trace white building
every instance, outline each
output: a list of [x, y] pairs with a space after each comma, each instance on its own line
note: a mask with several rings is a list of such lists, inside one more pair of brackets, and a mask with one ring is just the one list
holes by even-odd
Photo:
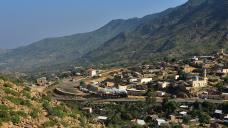
[[47, 83], [47, 78], [46, 77], [42, 77], [42, 78], [37, 79], [37, 81], [36, 81], [39, 86], [45, 86]]
[[97, 71], [93, 69], [88, 69], [87, 71], [87, 75], [91, 77], [97, 76]]
[[222, 73], [227, 74], [228, 73], [228, 69], [222, 69]]
[[159, 126], [161, 126], [163, 124], [167, 124], [167, 122], [163, 119], [158, 118], [158, 119], [155, 120], [157, 121]]
[[160, 82], [158, 83], [161, 88], [167, 88], [165, 87], [169, 86], [170, 83], [168, 82]]
[[129, 79], [129, 82], [133, 83], [134, 82], [138, 82], [138, 79], [136, 78], [133, 78]]
[[146, 84], [152, 81], [152, 78], [141, 78], [140, 83], [142, 84]]
[[180, 76], [179, 75], [175, 75], [175, 80], [178, 80]]
[[130, 120], [132, 121], [132, 122], [142, 126], [147, 124], [144, 122], [146, 121], [139, 119]]
[[121, 90], [127, 90], [127, 86], [122, 86], [120, 85], [117, 87]]
[[99, 121], [106, 121], [108, 118], [109, 117], [103, 116], [98, 116], [96, 119]]
[[224, 116], [224, 122], [227, 123], [228, 123], [228, 114]]
[[160, 91], [156, 91], [156, 96], [161, 97], [165, 96], [167, 94], [164, 92]]
[[197, 88], [206, 87], [208, 82], [207, 73], [206, 75], [206, 70], [205, 68], [204, 75], [204, 79], [203, 80], [199, 80], [199, 79], [198, 75], [195, 79], [195, 80], [192, 81], [192, 86], [193, 88]]

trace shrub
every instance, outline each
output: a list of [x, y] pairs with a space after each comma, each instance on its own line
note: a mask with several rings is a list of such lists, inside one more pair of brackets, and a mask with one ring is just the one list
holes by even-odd
[[4, 97], [16, 105], [25, 105], [29, 107], [30, 105], [31, 107], [31, 104], [29, 100], [24, 100], [20, 98], [16, 98], [10, 96], [6, 97]]
[[1, 105], [0, 103], [0, 111], [4, 110], [5, 111], [9, 110], [9, 108], [5, 105]]
[[58, 107], [53, 107], [48, 103], [49, 102], [45, 100], [43, 103], [43, 107], [45, 108], [49, 115], [49, 116], [53, 116], [62, 117], [66, 114]]
[[8, 83], [4, 83], [3, 86], [6, 87], [12, 88], [14, 86], [12, 84]]
[[49, 121], [48, 121], [42, 124], [42, 126], [43, 128], [52, 127], [56, 124], [56, 122], [52, 120], [51, 120]]
[[4, 87], [3, 89], [5, 93], [10, 94], [14, 96], [18, 96], [21, 95], [17, 92], [8, 87]]
[[33, 110], [30, 114], [31, 117], [33, 118], [37, 118], [38, 116], [38, 110], [37, 109], [33, 109]]
[[30, 87], [26, 87], [22, 90], [29, 92], [31, 91], [31, 88]]
[[31, 98], [31, 94], [28, 92], [24, 90], [21, 92], [23, 96], [27, 97], [29, 100]]

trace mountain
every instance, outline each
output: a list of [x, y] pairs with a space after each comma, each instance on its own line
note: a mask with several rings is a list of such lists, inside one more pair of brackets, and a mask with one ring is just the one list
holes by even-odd
[[214, 52], [221, 48], [228, 48], [228, 21], [228, 0], [190, 0], [185, 4], [181, 6], [171, 9], [161, 13], [157, 17], [147, 16], [141, 19], [142, 23], [136, 27], [134, 31], [122, 33], [110, 40], [105, 43], [97, 49], [90, 52], [83, 57], [88, 58], [92, 62], [113, 64], [114, 65], [120, 63], [136, 63], [140, 62], [147, 60], [152, 60], [163, 57], [181, 57], [193, 55], [198, 54], [202, 55], [205, 54], [209, 54]]
[[38, 69], [49, 70], [56, 67], [65, 67], [75, 63], [82, 64], [109, 64], [114, 65], [134, 63], [139, 63], [148, 60], [153, 60], [162, 57], [181, 57], [199, 54], [210, 54], [221, 48], [228, 49], [228, 0], [190, 0], [183, 5], [163, 11], [163, 12], [146, 16], [142, 18], [136, 18], [125, 20], [114, 20], [98, 30], [92, 32], [56, 38], [51, 38], [39, 41], [27, 46], [11, 50], [3, 54], [0, 54], [1, 68], [5, 69], [24, 70], [29, 70]]
[[77, 34], [69, 36], [54, 38], [50, 38], [39, 41], [27, 46], [14, 49], [9, 51], [4, 54], [0, 54], [1, 69], [4, 69], [26, 71], [35, 69], [39, 69], [48, 70], [54, 67], [58, 67], [62, 65], [71, 64], [71, 63], [90, 51], [95, 49], [117, 35], [122, 32], [127, 32], [133, 30], [139, 23], [138, 18], [133, 19], [125, 20], [118, 19], [120, 20], [114, 20], [109, 23], [103, 27], [95, 31], [87, 33]]

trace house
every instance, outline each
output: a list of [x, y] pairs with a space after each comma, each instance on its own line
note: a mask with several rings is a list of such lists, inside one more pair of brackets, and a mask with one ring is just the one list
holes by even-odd
[[228, 93], [222, 93], [221, 96], [223, 98], [226, 100], [228, 100]]
[[138, 90], [134, 88], [130, 88], [132, 89], [127, 89], [127, 91], [128, 95], [141, 96], [143, 96], [146, 92], [146, 90]]
[[218, 119], [221, 119], [223, 114], [223, 111], [222, 110], [218, 110], [218, 109], [214, 111], [214, 117]]
[[108, 117], [104, 116], [99, 116], [95, 119], [99, 122], [102, 123], [106, 123], [108, 119]]
[[140, 126], [146, 125], [145, 121], [140, 119], [135, 119], [130, 121], [137, 124], [138, 125], [142, 125]]
[[170, 115], [169, 118], [170, 118], [170, 122], [175, 123], [177, 123], [179, 121], [177, 120], [175, 115]]
[[41, 86], [45, 86], [47, 84], [47, 80], [46, 77], [42, 77], [42, 78], [37, 79], [36, 83], [37, 81], [37, 85]]
[[207, 74], [206, 73], [206, 68], [204, 72], [204, 76], [203, 80], [199, 80], [199, 77], [198, 76], [194, 77], [196, 78], [192, 80], [192, 87], [195, 88], [199, 88], [206, 87], [208, 82]]
[[85, 107], [81, 109], [85, 111], [85, 112], [92, 113], [93, 111], [91, 107]]
[[188, 106], [186, 105], [181, 105], [180, 108], [184, 109], [188, 109]]
[[119, 85], [118, 88], [118, 89], [123, 90], [127, 90], [127, 86], [123, 86]]
[[130, 79], [129, 80], [130, 83], [138, 82], [138, 79], [136, 78], [132, 78]]
[[222, 71], [222, 73], [227, 74], [228, 72], [228, 68], [223, 68]]
[[215, 63], [213, 62], [209, 62], [211, 63], [207, 63], [203, 65], [203, 68], [207, 68], [206, 69], [214, 67]]
[[228, 114], [224, 116], [224, 123], [228, 123]]
[[200, 59], [196, 56], [195, 55], [194, 57], [190, 59], [193, 61], [198, 61]]
[[180, 75], [175, 75], [175, 80], [178, 80], [180, 77]]
[[161, 97], [165, 96], [167, 94], [164, 92], [160, 91], [156, 91], [156, 96]]
[[182, 111], [178, 113], [182, 116], [186, 116], [187, 114], [187, 112], [183, 111]]
[[115, 84], [116, 83], [110, 82], [106, 82], [105, 85], [107, 87], [113, 87]]
[[87, 70], [87, 76], [88, 76], [92, 77], [97, 76], [97, 71], [91, 68]]
[[203, 60], [194, 60], [193, 63], [197, 65], [202, 64], [203, 64]]
[[191, 66], [187, 65], [186, 65], [182, 68], [185, 68], [182, 70], [186, 73], [191, 73], [195, 68]]
[[158, 82], [159, 87], [163, 88], [163, 89], [167, 87], [169, 87], [167, 86], [171, 83], [167, 82]]
[[142, 84], [146, 84], [152, 81], [152, 78], [141, 78], [140, 83]]
[[159, 118], [155, 120], [157, 121], [159, 126], [164, 125], [162, 124], [167, 124], [168, 122], [163, 119]]

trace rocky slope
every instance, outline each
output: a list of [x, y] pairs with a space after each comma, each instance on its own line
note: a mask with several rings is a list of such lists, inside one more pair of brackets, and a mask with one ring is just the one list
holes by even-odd
[[[7, 128], [19, 128], [23, 127], [32, 128], [43, 128], [41, 127], [61, 128], [68, 127], [81, 128], [82, 124], [80, 120], [81, 117], [79, 113], [72, 109], [67, 107], [63, 103], [56, 101], [52, 100], [45, 95], [27, 87], [20, 85], [13, 84], [13, 83], [8, 81], [0, 80], [0, 127]], [[94, 123], [88, 123], [82, 126], [89, 127], [100, 128], [104, 126]]]

